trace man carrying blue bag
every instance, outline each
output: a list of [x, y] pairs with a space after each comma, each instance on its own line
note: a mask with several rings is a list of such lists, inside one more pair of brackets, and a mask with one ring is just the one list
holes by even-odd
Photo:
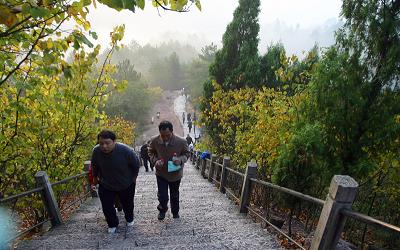
[[168, 210], [168, 202], [169, 198], [168, 193], [169, 188], [171, 211], [174, 218], [179, 218], [179, 188], [181, 180], [183, 176], [183, 170], [184, 164], [190, 156], [190, 152], [187, 144], [186, 139], [176, 136], [173, 132], [173, 126], [171, 122], [167, 121], [162, 121], [158, 126], [160, 134], [151, 139], [148, 151], [149, 156], [156, 169], [156, 173], [158, 192], [158, 198], [159, 204], [157, 208], [159, 211], [158, 220], [163, 220]]

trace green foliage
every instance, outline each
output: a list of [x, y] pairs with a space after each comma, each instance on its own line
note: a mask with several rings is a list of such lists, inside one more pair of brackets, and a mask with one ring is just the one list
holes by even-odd
[[246, 86], [250, 87], [257, 86], [261, 83], [260, 79], [258, 49], [258, 35], [259, 29], [258, 18], [260, 2], [259, 0], [240, 0], [238, 8], [235, 10], [232, 22], [228, 25], [223, 37], [223, 48], [217, 52], [215, 57], [215, 61], [210, 67], [210, 77], [213, 79], [225, 89], [235, 89]]
[[203, 92], [203, 86], [204, 82], [208, 80], [208, 74], [209, 66], [214, 60], [217, 49], [216, 45], [212, 44], [206, 46], [201, 49], [201, 54], [198, 55], [199, 58], [194, 60], [186, 65], [185, 72], [185, 84], [186, 82], [185, 88], [189, 90], [192, 98], [192, 102], [197, 103], [199, 97], [201, 97]]
[[267, 51], [265, 55], [261, 57], [260, 64], [260, 71], [263, 81], [263, 85], [268, 87], [275, 88], [280, 88], [283, 84], [279, 79], [275, 72], [282, 67], [283, 67], [281, 58], [286, 58], [286, 52], [284, 47], [282, 43], [275, 43], [277, 44], [272, 44], [268, 46]]
[[[152, 0], [152, 4], [154, 7], [177, 11], [187, 11], [191, 4], [191, 3], [195, 3], [196, 7], [201, 11], [201, 5], [200, 0], [189, 0], [191, 1], [185, 0]], [[135, 12], [137, 6], [141, 9], [145, 9], [145, 0], [97, 0], [97, 1], [117, 10], [121, 10], [126, 9]]]
[[104, 108], [107, 115], [111, 117], [120, 116], [127, 121], [131, 121], [137, 124], [137, 129], [140, 131], [147, 122], [149, 113], [151, 109], [152, 104], [158, 97], [153, 90], [148, 87], [141, 77], [141, 74], [134, 69], [134, 65], [131, 64], [129, 60], [125, 60], [117, 65], [117, 70], [113, 77], [120, 81], [124, 81], [127, 83], [125, 88], [120, 91], [111, 93], [111, 94]]
[[[96, 46], [90, 53], [82, 49], [73, 52], [74, 61], [70, 65], [59, 57], [54, 57], [54, 64], [49, 64], [46, 72], [41, 58], [32, 57], [28, 76], [24, 73], [18, 71], [13, 75], [12, 80], [2, 87], [0, 98], [1, 105], [0, 112], [2, 117], [0, 134], [1, 148], [2, 152], [0, 162], [0, 192], [10, 194], [19, 192], [35, 186], [33, 175], [40, 170], [45, 170], [52, 181], [61, 179], [81, 171], [83, 161], [87, 159], [88, 149], [92, 147], [98, 126], [107, 118], [101, 115], [98, 110], [101, 106], [107, 89], [111, 90], [120, 84], [109, 76], [114, 67], [106, 63], [99, 71], [95, 68], [100, 47]], [[124, 31], [118, 28], [111, 34], [123, 38], [119, 33]], [[63, 77], [66, 68], [68, 68], [68, 77]], [[63, 43], [63, 38], [58, 41], [52, 43]]]
[[320, 197], [325, 186], [329, 185], [330, 175], [327, 160], [324, 156], [325, 147], [324, 142], [325, 135], [323, 130], [320, 125], [316, 123], [317, 124], [306, 124], [294, 126], [294, 131], [288, 143], [281, 146], [279, 150], [278, 157], [273, 176], [274, 182], [282, 186], [290, 188], [301, 192]]
[[[114, 53], [112, 58], [112, 62], [116, 64], [125, 60], [129, 60], [131, 64], [135, 65], [135, 69], [141, 73], [143, 78], [148, 80], [152, 78], [150, 71], [150, 69], [153, 65], [160, 64], [158, 65], [165, 64], [166, 58], [170, 57], [173, 52], [176, 52], [180, 62], [182, 65], [190, 62], [197, 57], [197, 53], [198, 53], [194, 47], [189, 45], [185, 45], [175, 41], [162, 42], [162, 43], [155, 45], [147, 44], [142, 46], [133, 40], [128, 45], [123, 47], [118, 51]], [[104, 52], [99, 58], [103, 58], [107, 55]], [[149, 81], [149, 86], [156, 86], [153, 83]]]
[[[205, 82], [202, 106], [202, 120], [207, 127], [208, 138], [200, 147], [214, 150], [218, 153], [228, 154], [239, 164], [256, 157], [262, 173], [268, 177], [269, 172], [263, 170], [273, 169], [272, 180], [280, 185], [323, 198], [333, 174], [349, 174], [360, 183], [359, 195], [354, 205], [355, 209], [393, 224], [398, 225], [400, 211], [397, 205], [400, 198], [399, 186], [400, 110], [400, 36], [399, 1], [369, 0], [352, 0], [343, 2], [342, 15], [345, 20], [344, 26], [337, 32], [335, 45], [324, 50], [320, 56], [317, 46], [310, 50], [304, 59], [300, 60], [295, 56], [285, 56], [283, 47], [278, 44], [270, 46], [261, 60], [262, 83], [275, 89], [267, 91], [259, 88], [256, 94], [253, 89], [243, 88], [247, 83], [239, 84], [234, 76], [237, 72], [234, 63], [238, 56], [227, 59], [228, 52], [235, 51], [234, 40], [227, 31], [234, 27], [234, 20], [228, 27], [224, 39], [224, 48], [217, 53], [215, 61], [210, 70], [210, 80]], [[365, 242], [383, 242], [390, 249], [398, 245], [398, 240], [368, 228], [360, 228], [359, 223], [349, 224], [345, 229], [349, 240], [360, 239]], [[292, 214], [297, 200], [287, 199]], [[246, 72], [241, 67], [243, 79]]]
[[149, 72], [150, 78], [149, 76], [149, 80], [152, 86], [158, 86], [165, 90], [177, 90], [183, 88], [183, 83], [182, 81], [183, 77], [183, 73], [179, 59], [178, 55], [174, 52], [170, 54], [171, 55], [163, 60], [165, 61], [158, 61], [151, 65]]

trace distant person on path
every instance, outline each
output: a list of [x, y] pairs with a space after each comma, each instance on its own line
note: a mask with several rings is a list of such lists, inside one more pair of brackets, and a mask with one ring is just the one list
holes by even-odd
[[187, 134], [186, 140], [188, 145], [191, 145], [189, 144], [193, 143], [193, 139], [191, 138], [189, 134]]
[[139, 169], [139, 160], [132, 148], [122, 143], [116, 142], [116, 136], [111, 130], [103, 130], [97, 135], [98, 143], [94, 148], [92, 153], [91, 162], [93, 169], [93, 182], [92, 189], [95, 190], [98, 183], [99, 185], [98, 190], [103, 212], [107, 222], [109, 233], [115, 233], [119, 222], [114, 206], [116, 196], [119, 196], [125, 216], [126, 222], [129, 227], [133, 226], [134, 197], [135, 191], [136, 181]]
[[192, 125], [192, 121], [190, 120], [188, 120], [188, 125], [189, 133], [191, 133]]
[[157, 115], [157, 119], [161, 118], [160, 117], [160, 112], [159, 111], [155, 114]]
[[185, 112], [182, 113], [182, 119], [184, 125], [185, 122]]
[[191, 113], [189, 113], [191, 112], [187, 113], [187, 120], [188, 122], [191, 121]]
[[[146, 173], [147, 172], [149, 171], [149, 167], [148, 164], [150, 161], [150, 159], [148, 155], [148, 143], [146, 142], [147, 143], [143, 144], [140, 150], [140, 157], [142, 158], [143, 164], [145, 168]], [[153, 166], [154, 165], [150, 164], [151, 171], [153, 171]]]
[[[167, 121], [162, 121], [159, 125], [159, 135], [152, 138], [149, 147], [149, 152], [150, 160], [154, 165], [156, 169], [156, 173], [158, 192], [158, 198], [159, 204], [157, 208], [159, 211], [158, 220], [163, 220], [168, 210], [168, 190], [169, 188], [171, 211], [174, 218], [179, 218], [179, 188], [183, 172], [184, 163], [189, 159], [190, 155], [187, 143], [185, 139], [175, 135], [173, 132], [173, 126], [171, 122]], [[181, 167], [176, 171], [170, 170], [170, 167]]]

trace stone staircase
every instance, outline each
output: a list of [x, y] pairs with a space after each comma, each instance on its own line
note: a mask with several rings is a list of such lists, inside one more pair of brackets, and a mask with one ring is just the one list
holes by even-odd
[[135, 226], [126, 228], [123, 212], [119, 212], [120, 223], [117, 234], [107, 234], [107, 226], [101, 208], [99, 198], [90, 198], [81, 206], [71, 218], [62, 225], [51, 230], [38, 238], [21, 242], [16, 248], [21, 249], [265, 249], [281, 249], [275, 238], [245, 215], [238, 213], [238, 208], [224, 195], [218, 192], [214, 186], [202, 177], [199, 172], [192, 165], [186, 164], [180, 190], [180, 219], [173, 219], [171, 214], [167, 213], [165, 220], [161, 222], [157, 220], [157, 192], [156, 179], [153, 172], [144, 172], [142, 167], [138, 179], [135, 200]]

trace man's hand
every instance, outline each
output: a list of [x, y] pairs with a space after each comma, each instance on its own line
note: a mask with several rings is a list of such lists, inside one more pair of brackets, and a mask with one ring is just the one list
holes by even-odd
[[182, 161], [181, 160], [179, 157], [175, 157], [177, 158], [173, 160], [173, 164], [177, 166], [181, 165]]
[[155, 162], [155, 166], [163, 166], [164, 164], [164, 160], [162, 159], [160, 159]]

